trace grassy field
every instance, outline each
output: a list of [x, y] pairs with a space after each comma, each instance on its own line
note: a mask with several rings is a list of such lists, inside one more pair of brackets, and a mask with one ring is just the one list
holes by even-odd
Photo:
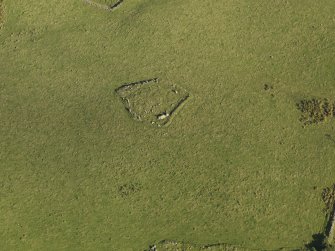
[[4, 21], [4, 13], [2, 3], [2, 1], [0, 1], [0, 30], [2, 27], [2, 25]]
[[[303, 100], [317, 99], [335, 101], [335, 1], [252, 0], [126, 0], [114, 11], [105, 11], [81, 1], [49, 0], [3, 0], [4, 14], [0, 14], [0, 20], [5, 20], [0, 35], [0, 244], [1, 250], [145, 250], [152, 244], [165, 240], [172, 240], [199, 245], [225, 243], [256, 250], [302, 247], [312, 241], [313, 235], [324, 231], [325, 221], [324, 203], [321, 194], [324, 188], [335, 184], [335, 120], [329, 116], [320, 123], [303, 124], [297, 104]], [[158, 77], [161, 87], [177, 86], [188, 93], [189, 97], [167, 125], [159, 127], [133, 118], [115, 90], [123, 85]], [[136, 100], [136, 108], [145, 114], [146, 102], [162, 102], [160, 96], [146, 94]]]

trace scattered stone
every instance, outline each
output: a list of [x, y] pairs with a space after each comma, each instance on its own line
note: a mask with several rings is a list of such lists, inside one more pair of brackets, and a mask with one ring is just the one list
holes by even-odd
[[[165, 240], [158, 243], [157, 244], [156, 251], [158, 250], [173, 251], [220, 251], [218, 250], [225, 251], [251, 251], [252, 249], [245, 248], [227, 244], [221, 243], [205, 245], [200, 245], [189, 243], [172, 241], [170, 240]], [[150, 245], [149, 251], [151, 251], [151, 247]]]
[[153, 246], [149, 246], [149, 251], [157, 251], [157, 249], [156, 245], [151, 245]]
[[168, 118], [170, 116], [169, 113], [164, 112], [164, 113], [158, 115], [157, 117], [160, 121], [161, 120]]

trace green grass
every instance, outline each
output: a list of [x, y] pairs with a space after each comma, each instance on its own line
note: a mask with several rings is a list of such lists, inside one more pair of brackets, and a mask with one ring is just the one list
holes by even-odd
[[0, 1], [0, 30], [2, 28], [2, 24], [4, 21], [4, 13], [2, 3], [2, 1]]
[[116, 0], [84, 0], [86, 3], [91, 5], [97, 8], [102, 9], [109, 10], [113, 10], [121, 4], [122, 4], [123, 0], [118, 1]]
[[[151, 244], [167, 239], [199, 244], [226, 243], [253, 249], [277, 249], [281, 247], [300, 247], [311, 241], [313, 234], [323, 231], [324, 218], [321, 190], [335, 182], [335, 146], [324, 134], [335, 136], [334, 119], [304, 127], [299, 120], [301, 114], [295, 105], [302, 100], [314, 98], [334, 100], [335, 87], [334, 80], [335, 2], [331, 0], [318, 1], [246, 0], [206, 1], [182, 0], [128, 0], [113, 12], [107, 12], [78, 1], [4, 0], [6, 20], [0, 32], [0, 246], [5, 250], [143, 250]], [[131, 119], [114, 90], [124, 83], [134, 82], [155, 77], [186, 89], [192, 95], [168, 126], [159, 128]], [[264, 84], [274, 85], [272, 90], [264, 90]]]
[[95, 0], [95, 2], [103, 4], [109, 5], [109, 6], [114, 4], [118, 1], [114, 0]]
[[[170, 241], [164, 240], [166, 241], [162, 241], [156, 245], [156, 249], [162, 251], [252, 251], [255, 249], [250, 249], [236, 246], [227, 244], [222, 244], [202, 245], [198, 245], [181, 242]], [[292, 250], [292, 249], [281, 248], [280, 251], [287, 251]], [[297, 251], [302, 251], [305, 249], [294, 249]], [[153, 249], [153, 247], [150, 248]]]

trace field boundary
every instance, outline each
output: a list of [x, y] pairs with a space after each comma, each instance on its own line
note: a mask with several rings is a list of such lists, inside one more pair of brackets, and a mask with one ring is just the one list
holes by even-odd
[[[173, 116], [184, 104], [190, 97], [190, 93], [186, 90], [175, 85], [160, 85], [159, 77], [133, 82], [129, 83], [125, 83], [115, 89], [115, 93], [120, 97], [126, 109], [133, 118], [140, 121], [146, 121], [150, 123], [159, 127], [166, 125], [171, 121]], [[153, 113], [153, 110], [144, 110], [142, 114], [137, 111], [136, 113], [134, 108], [137, 107], [131, 101], [133, 95], [129, 93], [138, 91], [142, 86], [149, 86], [151, 85], [155, 85], [159, 88], [168, 88], [164, 91], [171, 91], [180, 96], [174, 100], [173, 103], [170, 103], [169, 107], [166, 107], [160, 111], [155, 111], [158, 113]], [[150, 119], [146, 116], [151, 113], [155, 119]], [[183, 94], [174, 88], [180, 89]], [[157, 105], [161, 105], [160, 101]], [[149, 99], [152, 97], [146, 97]]]
[[185, 242], [181, 241], [169, 240], [162, 240], [155, 244], [148, 247], [150, 248], [143, 251], [163, 250], [170, 251], [180, 250], [179, 247], [182, 250], [202, 250], [206, 251], [206, 250], [210, 251], [211, 250], [215, 251], [216, 248], [219, 248], [219, 250], [234, 251], [289, 251], [296, 251], [307, 250], [302, 248], [283, 247], [275, 249], [255, 249], [224, 243], [204, 244], [202, 245]]
[[143, 80], [135, 82], [127, 83], [122, 84], [121, 86], [115, 89], [116, 94], [117, 93], [122, 89], [126, 89], [137, 86], [142, 85], [151, 84], [151, 82], [153, 82], [158, 83], [159, 79], [160, 78], [153, 78], [151, 79]]
[[117, 1], [113, 4], [109, 5], [105, 4], [101, 4], [97, 2], [90, 0], [84, 0], [84, 2], [90, 5], [98, 8], [101, 9], [108, 11], [112, 11], [121, 5], [124, 1], [125, 0], [119, 0]]
[[327, 237], [328, 242], [329, 244], [333, 244], [334, 240], [335, 221], [335, 201], [334, 203], [331, 212], [329, 214], [328, 220], [325, 232], [325, 234]]
[[188, 94], [180, 100], [178, 102], [170, 112], [170, 116], [172, 116], [179, 108], [180, 107], [190, 98], [190, 94]]

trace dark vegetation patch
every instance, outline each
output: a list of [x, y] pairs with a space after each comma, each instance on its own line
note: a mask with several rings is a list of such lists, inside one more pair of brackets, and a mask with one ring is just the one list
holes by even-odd
[[326, 222], [325, 235], [326, 235], [328, 239], [328, 243], [333, 244], [334, 239], [335, 223], [335, 184], [330, 187], [325, 188], [322, 193], [322, 198], [325, 203], [326, 217]]
[[335, 144], [335, 138], [331, 135], [329, 134], [325, 134], [325, 137], [330, 141]]
[[263, 90], [270, 94], [270, 95], [273, 99], [274, 95], [275, 97], [274, 92], [274, 86], [272, 84], [268, 83], [266, 83], [265, 85], [264, 83]]
[[269, 84], [264, 84], [264, 90], [266, 91], [270, 91], [274, 89], [273, 85]]
[[133, 119], [149, 123], [159, 127], [167, 124], [176, 112], [185, 102], [190, 97], [186, 90], [171, 84], [166, 84], [160, 83], [158, 79], [154, 77], [154, 79], [145, 80], [132, 83], [125, 84], [115, 90], [117, 94], [121, 99], [126, 109]]
[[328, 245], [327, 242], [327, 238], [325, 234], [323, 233], [320, 233], [312, 235], [313, 239], [310, 243], [306, 245], [306, 249], [308, 250], [315, 251], [322, 251], [327, 250]]
[[98, 8], [103, 9], [110, 11], [111, 11], [118, 7], [122, 4], [124, 0], [83, 0], [87, 3]]
[[296, 104], [298, 109], [302, 114], [300, 120], [304, 125], [317, 124], [323, 122], [327, 119], [333, 117], [335, 117], [335, 102], [329, 100], [325, 98], [323, 99], [318, 99], [315, 98], [311, 99], [306, 99], [302, 100]]
[[326, 206], [325, 210], [328, 211], [333, 209], [335, 201], [335, 183], [333, 186], [323, 189], [322, 194], [322, 199], [324, 202]]
[[121, 197], [125, 198], [137, 192], [141, 191], [142, 187], [140, 184], [136, 183], [125, 183], [127, 184], [123, 184], [118, 187], [118, 192]]

